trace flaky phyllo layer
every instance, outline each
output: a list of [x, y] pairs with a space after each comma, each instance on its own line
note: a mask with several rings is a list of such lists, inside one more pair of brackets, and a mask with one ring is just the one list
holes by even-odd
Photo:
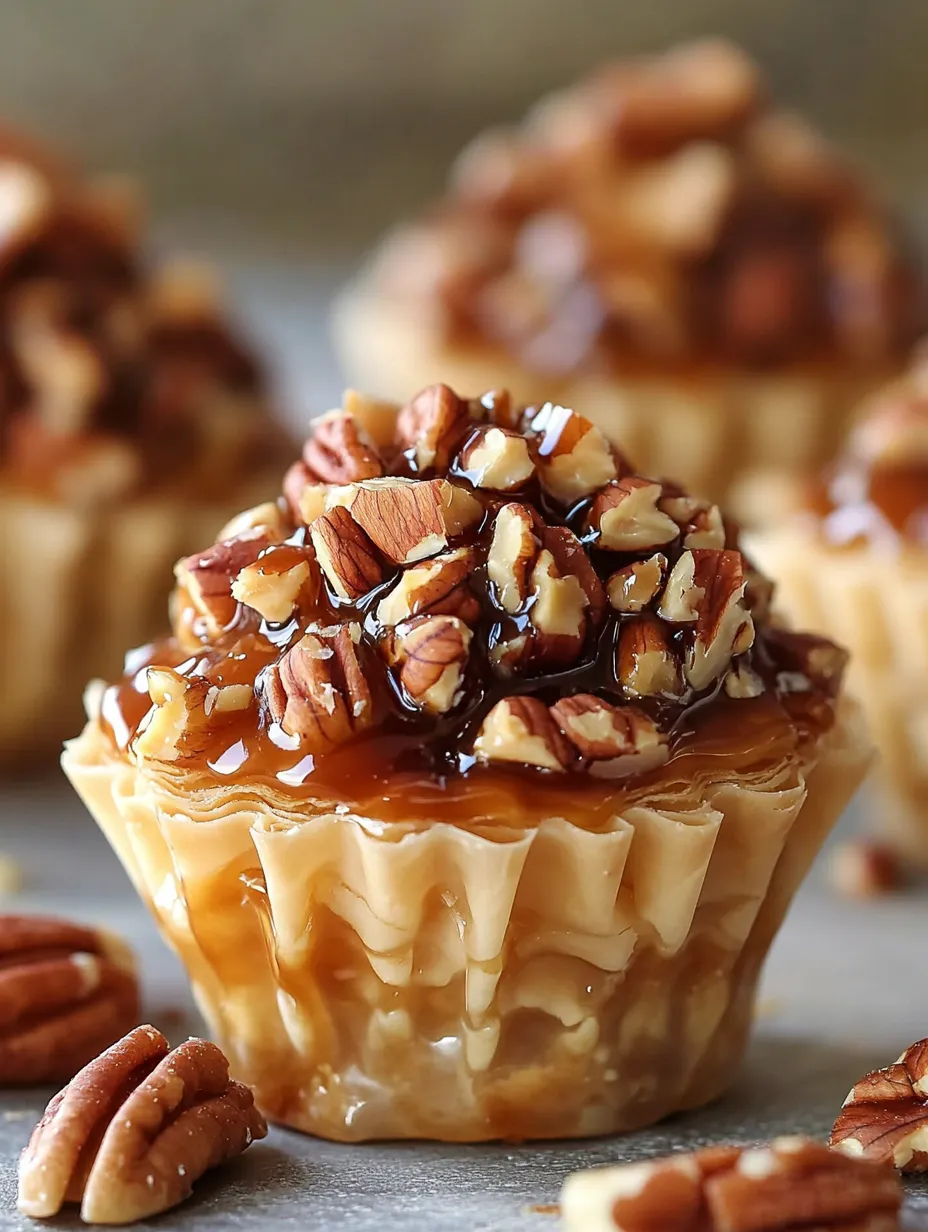
[[65, 769], [185, 963], [210, 1026], [268, 1114], [299, 1128], [341, 1139], [427, 1135], [448, 1139], [580, 1135], [629, 1128], [713, 1097], [732, 1080], [747, 1029], [757, 973], [793, 892], [866, 768], [870, 752], [855, 709], [845, 702], [832, 729], [804, 754], [678, 791], [672, 803], [656, 789], [591, 833], [564, 816], [480, 835], [441, 820], [387, 823], [342, 809], [313, 816], [286, 791], [247, 785], [199, 786], [174, 769], [138, 768], [114, 753], [106, 734], [93, 724], [65, 755]]
[[845, 655], [827, 640], [793, 634], [770, 619], [770, 584], [751, 567], [717, 507], [636, 472], [586, 418], [563, 406], [516, 407], [503, 392], [468, 401], [437, 385], [400, 408], [351, 395], [345, 408], [323, 417], [285, 481], [283, 500], [246, 513], [209, 549], [178, 564], [173, 638], [133, 656], [123, 682], [88, 694], [92, 721], [64, 756], [66, 769], [186, 964], [211, 1025], [271, 1116], [337, 1138], [422, 1135], [456, 1139], [584, 1134], [634, 1126], [711, 1097], [729, 1080], [747, 1028], [756, 973], [797, 882], [864, 771], [868, 754], [852, 708], [839, 700]]

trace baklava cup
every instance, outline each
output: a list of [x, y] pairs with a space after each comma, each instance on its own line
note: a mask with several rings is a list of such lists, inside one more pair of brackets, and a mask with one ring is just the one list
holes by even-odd
[[839, 638], [851, 651], [851, 685], [865, 708], [880, 755], [873, 804], [874, 822], [898, 852], [917, 865], [928, 868], [928, 353], [917, 351], [907, 374], [867, 401], [841, 455], [809, 489], [804, 509], [786, 522], [756, 535], [752, 546], [777, 578], [784, 608], [796, 622]]
[[537, 105], [519, 128], [483, 133], [457, 160], [445, 196], [420, 218], [392, 234], [342, 297], [335, 316], [336, 337], [350, 381], [403, 400], [432, 379], [467, 388], [507, 387], [522, 402], [552, 398], [583, 410], [649, 474], [673, 476], [748, 521], [792, 500], [794, 475], [813, 473], [834, 455], [860, 396], [899, 371], [922, 318], [922, 292], [913, 259], [863, 180], [802, 120], [771, 105], [758, 69], [739, 49], [723, 42], [701, 42], [641, 60], [616, 63]]
[[212, 536], [232, 512], [275, 488], [287, 440], [270, 418], [256, 362], [225, 324], [203, 271], [181, 263], [151, 271], [141, 259], [130, 199], [110, 183], [88, 183], [0, 132], [0, 559], [4, 580], [0, 609], [0, 668], [4, 703], [0, 717], [0, 762], [10, 766], [51, 756], [80, 720], [82, 687], [89, 675], [118, 673], [124, 648], [165, 630], [163, 597], [175, 558]]
[[868, 766], [871, 746], [841, 685], [846, 655], [826, 639], [792, 632], [770, 618], [771, 584], [749, 564], [717, 506], [637, 473], [587, 418], [555, 403], [522, 409], [501, 391], [468, 401], [439, 384], [401, 408], [353, 395], [316, 425], [277, 502], [245, 512], [218, 543], [178, 564], [171, 638], [129, 655], [123, 680], [88, 691], [88, 726], [65, 752], [64, 767], [185, 965], [213, 1033], [270, 1118], [337, 1140], [415, 1137], [466, 1140], [581, 1136], [630, 1129], [712, 1099], [733, 1080], [748, 1031], [758, 971], [797, 885]]

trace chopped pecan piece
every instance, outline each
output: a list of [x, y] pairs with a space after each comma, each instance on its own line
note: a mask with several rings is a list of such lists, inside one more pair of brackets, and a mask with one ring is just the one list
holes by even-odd
[[729, 697], [739, 700], [755, 698], [761, 695], [765, 690], [764, 680], [748, 664], [741, 662], [726, 673], [724, 681], [725, 692]]
[[481, 609], [479, 600], [468, 584], [476, 564], [476, 554], [472, 548], [459, 548], [404, 570], [393, 588], [377, 606], [377, 621], [384, 626], [394, 626], [411, 617], [426, 614], [454, 615], [469, 625], [478, 619]]
[[139, 993], [132, 954], [124, 944], [106, 933], [54, 918], [0, 915], [0, 1086], [29, 1085], [69, 1079], [103, 1048], [108, 1046], [139, 1020]]
[[343, 625], [330, 629], [311, 629], [274, 664], [263, 672], [263, 689], [271, 718], [289, 735], [322, 752], [343, 742], [369, 725], [372, 720], [372, 698], [357, 657], [354, 638], [361, 634], [357, 625]]
[[208, 1169], [242, 1153], [255, 1140], [266, 1136], [267, 1124], [255, 1107], [251, 1089], [229, 1078], [227, 1060], [218, 1048], [204, 1040], [190, 1039], [171, 1052], [165, 1038], [151, 1026], [141, 1026], [89, 1063], [49, 1104], [20, 1160], [18, 1209], [35, 1218], [53, 1217], [68, 1201], [79, 1202], [82, 1220], [89, 1223], [124, 1224], [151, 1217], [178, 1204], [190, 1195], [194, 1182]]
[[378, 451], [389, 452], [395, 448], [396, 425], [400, 407], [397, 403], [372, 397], [352, 389], [348, 389], [343, 393], [342, 404], [343, 410], [353, 417], [362, 430], [373, 442]]
[[659, 553], [641, 561], [635, 561], [612, 574], [608, 580], [607, 591], [610, 604], [617, 611], [624, 614], [634, 614], [643, 611], [654, 599], [664, 584], [668, 566], [667, 557]]
[[741, 552], [695, 549], [683, 552], [670, 574], [658, 610], [658, 615], [672, 623], [695, 623], [694, 636], [686, 652], [683, 670], [687, 681], [695, 690], [703, 689], [726, 670], [733, 656], [745, 652], [753, 644], [754, 628], [752, 617], [744, 602], [745, 582]]
[[767, 642], [774, 647], [785, 670], [797, 674], [810, 684], [814, 685], [831, 696], [837, 696], [849, 658], [848, 652], [841, 647], [821, 636], [768, 627], [765, 632]]
[[660, 695], [677, 696], [681, 690], [681, 676], [679, 663], [671, 645], [668, 627], [652, 614], [644, 614], [636, 618], [625, 621], [620, 625], [616, 675], [626, 694], [631, 697], [646, 697]]
[[259, 526], [234, 538], [218, 542], [204, 552], [182, 559], [175, 567], [176, 580], [186, 591], [202, 619], [210, 636], [215, 636], [234, 619], [238, 604], [232, 593], [232, 583], [244, 567], [255, 561], [262, 551], [275, 541], [275, 534], [269, 527]]
[[342, 485], [378, 477], [384, 475], [384, 465], [373, 442], [352, 414], [339, 408], [322, 416], [313, 423], [311, 433], [304, 446], [303, 458], [313, 482], [323, 484]]
[[314, 552], [311, 548], [286, 544], [270, 547], [253, 563], [245, 567], [232, 582], [232, 595], [239, 602], [255, 611], [269, 623], [281, 624], [289, 620], [297, 606], [315, 604], [321, 593], [321, 576]]
[[522, 435], [493, 426], [481, 426], [474, 430], [462, 449], [457, 461], [457, 469], [471, 480], [475, 487], [492, 491], [509, 492], [522, 486], [534, 475], [535, 469], [526, 440]]
[[462, 437], [472, 423], [468, 402], [458, 397], [447, 385], [437, 384], [424, 389], [400, 411], [396, 424], [396, 442], [403, 451], [416, 474], [446, 470]]
[[294, 463], [285, 474], [282, 486], [283, 495], [290, 509], [292, 517], [297, 524], [311, 525], [314, 520], [324, 512], [330, 485], [321, 484], [316, 481], [305, 461], [301, 460]]
[[399, 681], [406, 695], [415, 707], [436, 714], [446, 713], [457, 703], [462, 685], [472, 636], [471, 630], [458, 617], [447, 615], [424, 615], [407, 620], [388, 633], [382, 645], [388, 663], [399, 668]]
[[294, 528], [287, 519], [280, 503], [268, 501], [246, 510], [236, 515], [222, 528], [217, 537], [217, 542], [233, 539], [265, 527], [271, 536], [271, 542], [281, 542], [291, 534]]
[[502, 649], [497, 649], [494, 661], [509, 670], [522, 661], [540, 661], [552, 664], [573, 662], [582, 651], [589, 627], [598, 628], [605, 609], [604, 589], [578, 539], [566, 528], [541, 525], [527, 505], [508, 504], [498, 512], [487, 560], [487, 574], [494, 588], [494, 598], [501, 609], [511, 615], [527, 610], [532, 635], [509, 640]]
[[474, 754], [483, 762], [513, 762], [563, 772], [575, 757], [574, 749], [565, 738], [546, 707], [540, 700], [530, 697], [511, 697], [499, 701], [485, 717], [474, 744]]
[[718, 506], [686, 496], [672, 496], [663, 498], [659, 503], [660, 509], [675, 521], [683, 535], [683, 546], [687, 548], [722, 549], [726, 546], [726, 532], [724, 522]]
[[437, 554], [449, 546], [449, 540], [482, 517], [482, 506], [469, 492], [445, 480], [420, 481], [390, 477], [350, 485], [330, 491], [327, 500], [327, 510], [344, 507], [386, 559], [397, 565], [409, 564]]
[[500, 607], [509, 614], [516, 614], [522, 609], [530, 594], [529, 579], [540, 545], [535, 533], [535, 516], [527, 506], [513, 503], [504, 506], [497, 514], [487, 560], [488, 578], [495, 588], [496, 599]]
[[851, 1090], [834, 1125], [830, 1140], [831, 1146], [847, 1155], [880, 1163], [889, 1163], [904, 1172], [928, 1172], [928, 1040], [921, 1040], [908, 1047], [895, 1064], [866, 1074]]
[[812, 1140], [786, 1136], [759, 1148], [712, 1147], [693, 1153], [622, 1166], [578, 1172], [566, 1180], [561, 1197], [561, 1208], [567, 1232], [587, 1232], [592, 1228], [615, 1228], [619, 1232], [770, 1232], [794, 1232], [801, 1227], [826, 1232], [895, 1232], [902, 1196], [898, 1180], [887, 1167], [845, 1158]]
[[587, 419], [568, 408], [552, 403], [545, 403], [530, 419], [526, 431], [529, 438], [534, 444], [534, 455], [542, 485], [555, 499], [564, 504], [571, 504], [591, 494], [617, 476], [617, 466], [612, 451], [602, 432]]
[[172, 669], [151, 667], [147, 671], [147, 682], [152, 708], [141, 724], [131, 747], [136, 758], [171, 762], [194, 756], [206, 746], [209, 716], [206, 711], [206, 699], [211, 687], [208, 681], [201, 677], [186, 678]]
[[597, 546], [611, 550], [624, 551], [642, 551], [667, 544], [681, 533], [675, 521], [658, 507], [663, 485], [636, 477], [627, 477], [607, 485], [596, 495], [589, 513], [589, 527], [598, 532]]
[[551, 715], [560, 729], [586, 762], [590, 773], [597, 777], [618, 778], [652, 769], [666, 761], [669, 754], [667, 738], [647, 715], [631, 706], [614, 706], [593, 695], [579, 694], [561, 700], [550, 708]]
[[371, 539], [344, 507], [336, 506], [315, 520], [310, 527], [310, 537], [319, 566], [338, 598], [347, 601], [354, 601], [364, 596], [384, 579], [385, 573], [380, 554]]

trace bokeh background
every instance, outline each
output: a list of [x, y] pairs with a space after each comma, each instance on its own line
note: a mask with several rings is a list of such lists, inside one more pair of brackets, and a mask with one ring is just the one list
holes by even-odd
[[0, 7], [0, 114], [51, 138], [93, 170], [130, 171], [144, 184], [156, 244], [206, 253], [222, 265], [238, 305], [271, 350], [284, 403], [295, 420], [330, 405], [340, 386], [323, 327], [330, 293], [386, 225], [439, 189], [449, 160], [467, 138], [487, 123], [515, 118], [538, 96], [606, 57], [655, 49], [692, 35], [725, 34], [743, 43], [764, 65], [776, 95], [805, 113], [868, 168], [923, 236], [928, 232], [928, 81], [923, 62], [928, 40], [928, 3], [917, 0], [596, 0], [4, 0]]

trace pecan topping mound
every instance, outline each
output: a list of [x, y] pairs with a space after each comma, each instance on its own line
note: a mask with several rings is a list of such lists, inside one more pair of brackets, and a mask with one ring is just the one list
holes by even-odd
[[458, 158], [444, 200], [384, 244], [373, 271], [374, 287], [392, 304], [439, 305], [429, 318], [447, 321], [448, 335], [504, 348], [535, 373], [601, 372], [612, 361], [624, 375], [630, 360], [645, 361], [661, 372], [704, 359], [751, 369], [829, 357], [856, 364], [902, 357], [925, 324], [919, 273], [893, 223], [859, 176], [811, 127], [771, 103], [759, 70], [739, 48], [721, 40], [702, 40], [656, 55], [607, 65], [573, 86], [538, 102], [521, 125], [482, 133]]
[[836, 1121], [830, 1139], [832, 1147], [848, 1155], [892, 1164], [903, 1172], [928, 1172], [928, 1040], [921, 1040], [910, 1046], [894, 1064], [867, 1074], [852, 1088]]
[[178, 1204], [190, 1195], [194, 1183], [206, 1170], [242, 1153], [255, 1140], [266, 1136], [266, 1123], [255, 1107], [251, 1089], [229, 1078], [227, 1060], [217, 1046], [199, 1039], [189, 1039], [171, 1052], [167, 1040], [152, 1026], [140, 1026], [92, 1061], [52, 1099], [22, 1155], [19, 1168], [19, 1210], [35, 1218], [52, 1218], [69, 1202], [80, 1203], [81, 1218], [87, 1223], [124, 1224], [151, 1217]]
[[675, 484], [639, 475], [580, 411], [553, 404], [519, 408], [503, 390], [467, 400], [440, 384], [423, 390], [403, 408], [347, 394], [345, 406], [319, 419], [279, 502], [249, 510], [224, 529], [218, 544], [179, 563], [172, 612], [176, 636], [132, 671], [132, 690], [152, 703], [126, 741], [134, 758], [184, 770], [208, 764], [217, 774], [234, 773], [257, 747], [288, 782], [296, 765], [311, 773], [322, 758], [355, 741], [390, 740], [438, 773], [494, 763], [613, 779], [650, 772], [671, 756], [674, 729], [691, 709], [746, 703], [770, 694], [828, 722], [844, 669], [844, 653], [823, 639], [791, 634], [770, 619], [771, 586], [741, 553], [737, 533], [715, 505], [690, 496]]
[[132, 955], [124, 944], [102, 932], [54, 918], [0, 915], [0, 1086], [30, 1085], [69, 1079], [96, 1054], [138, 1022], [139, 993]]
[[614, 1228], [622, 1232], [786, 1232], [815, 1228], [819, 1232], [896, 1232], [902, 1196], [897, 1177], [883, 1165], [848, 1159], [809, 1139], [783, 1136], [766, 1146], [751, 1149], [723, 1146], [647, 1162], [575, 1173], [564, 1184], [561, 1206], [567, 1232], [586, 1232], [591, 1228]]

